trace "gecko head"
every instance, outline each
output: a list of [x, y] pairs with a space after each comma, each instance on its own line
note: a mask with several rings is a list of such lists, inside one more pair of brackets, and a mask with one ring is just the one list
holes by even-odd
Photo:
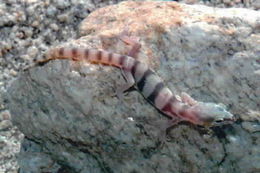
[[189, 108], [189, 110], [190, 114], [194, 115], [196, 119], [196, 123], [200, 125], [207, 126], [217, 126], [231, 123], [232, 122], [235, 120], [234, 115], [227, 111], [225, 106], [221, 104], [209, 103], [197, 102], [197, 103]]

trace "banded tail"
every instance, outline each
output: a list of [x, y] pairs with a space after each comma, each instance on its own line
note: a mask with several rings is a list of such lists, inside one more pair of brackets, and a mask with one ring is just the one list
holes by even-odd
[[115, 66], [124, 69], [128, 69], [135, 60], [132, 57], [115, 53], [108, 52], [108, 51], [93, 49], [78, 48], [72, 47], [74, 48], [68, 47], [62, 47], [58, 48], [54, 48], [50, 50], [47, 54], [45, 59], [39, 62], [45, 62], [56, 59], [70, 59], [74, 61], [87, 61], [93, 63], [101, 63], [103, 64]]
[[54, 48], [49, 51], [47, 55], [47, 59], [43, 60], [44, 62], [56, 59], [70, 59], [76, 61], [86, 61], [94, 63], [100, 63], [115, 66], [120, 68], [126, 73], [131, 73], [131, 75], [134, 79], [134, 83], [135, 83], [138, 89], [146, 99], [158, 109], [170, 117], [174, 114], [175, 116], [178, 115], [178, 112], [172, 110], [170, 105], [175, 105], [175, 110], [179, 110], [181, 106], [181, 101], [174, 96], [170, 89], [165, 86], [161, 78], [157, 75], [145, 64], [131, 57], [126, 55], [122, 55], [101, 50], [93, 49], [76, 48], [64, 47]]

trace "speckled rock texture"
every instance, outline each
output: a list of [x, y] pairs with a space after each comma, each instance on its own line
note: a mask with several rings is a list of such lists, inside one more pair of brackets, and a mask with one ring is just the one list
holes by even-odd
[[121, 102], [115, 95], [115, 88], [125, 82], [120, 74], [120, 70], [113, 67], [90, 64], [80, 64], [65, 60], [55, 60], [44, 65], [30, 68], [21, 73], [8, 89], [5, 102], [10, 110], [13, 122], [24, 133], [25, 137], [18, 159], [21, 173], [33, 172], [116, 172], [194, 172], [252, 173], [260, 171], [260, 115], [259, 91], [260, 82], [259, 63], [260, 46], [259, 48], [260, 29], [259, 25], [260, 15], [256, 11], [243, 9], [221, 9], [195, 5], [191, 6], [172, 2], [125, 2], [99, 9], [90, 14], [81, 24], [79, 28], [80, 38], [63, 44], [104, 49], [124, 54], [130, 49], [116, 38], [124, 29], [128, 29], [131, 34], [140, 38], [142, 46], [139, 56], [140, 61], [145, 62], [161, 76], [170, 89], [177, 93], [184, 91], [201, 101], [220, 102], [225, 104], [238, 119], [235, 124], [212, 128], [210, 131], [185, 123], [181, 124], [169, 130], [168, 139], [162, 146], [158, 138], [158, 131], [157, 122], [168, 120], [147, 102], [137, 91], [129, 92]]
[[33, 60], [42, 56], [42, 52], [48, 49], [51, 44], [55, 44], [66, 41], [77, 37], [77, 29], [79, 24], [89, 13], [97, 8], [120, 2], [120, 0], [0, 0], [0, 117], [6, 117], [3, 119], [0, 118], [0, 173], [17, 173], [18, 167], [15, 155], [20, 149], [21, 140], [23, 139], [23, 135], [16, 127], [12, 125], [9, 119], [6, 119], [8, 112], [5, 102], [2, 96], [2, 92], [5, 92], [8, 84], [18, 76], [18, 72], [33, 64]]
[[[259, 10], [260, 8], [260, 1], [258, 0], [173, 0], [171, 1], [176, 1], [188, 4], [202, 4], [210, 6], [223, 8], [226, 7], [244, 7], [252, 9]], [[170, 0], [166, 0], [164, 1], [168, 1]]]

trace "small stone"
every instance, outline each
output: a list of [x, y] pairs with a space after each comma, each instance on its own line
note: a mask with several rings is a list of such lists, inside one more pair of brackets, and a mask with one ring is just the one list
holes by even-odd
[[0, 147], [4, 147], [2, 146], [6, 145], [6, 137], [4, 136], [0, 136]]
[[31, 59], [29, 55], [21, 55], [20, 57], [25, 60], [27, 61]]
[[260, 122], [260, 111], [254, 110], [250, 110], [245, 114], [241, 114], [241, 116], [240, 116], [242, 120], [247, 121], [256, 121]]
[[57, 3], [57, 7], [61, 9], [64, 9], [70, 5], [68, 1], [66, 0], [57, 0], [56, 3]]
[[16, 37], [20, 38], [21, 39], [25, 38], [25, 33], [21, 31], [17, 33], [16, 32]]
[[10, 120], [4, 120], [0, 122], [0, 131], [6, 130], [10, 128], [11, 126], [12, 128], [12, 124]]
[[259, 10], [260, 8], [260, 1], [258, 0], [254, 0], [256, 1], [252, 2], [252, 6], [256, 9], [254, 10]]
[[11, 118], [10, 112], [8, 111], [4, 111], [0, 113], [0, 121], [5, 120], [10, 120]]
[[38, 49], [34, 46], [33, 46], [29, 48], [27, 52], [28, 56], [33, 57], [35, 57], [37, 55], [38, 51]]
[[24, 22], [26, 20], [26, 16], [25, 16], [24, 12], [19, 11], [15, 13], [14, 16], [16, 17], [16, 21], [20, 22]]
[[35, 21], [37, 20], [33, 21], [31, 25], [32, 27], [36, 27], [39, 26], [40, 22], [39, 24], [39, 21]]
[[253, 74], [260, 75], [260, 70], [257, 70], [253, 72], [255, 73]]
[[60, 14], [62, 15], [58, 15], [57, 17], [60, 22], [66, 22], [70, 19], [69, 18], [68, 14]]
[[49, 8], [48, 6], [47, 13], [48, 16], [53, 16], [57, 13], [57, 9], [55, 7], [51, 6]]
[[54, 23], [50, 25], [50, 28], [55, 31], [58, 31], [59, 30], [59, 26], [56, 24]]
[[246, 130], [251, 133], [258, 132], [260, 132], [260, 127], [259, 123], [251, 122], [243, 122], [242, 125], [242, 127]]
[[11, 69], [10, 72], [11, 75], [15, 77], [16, 75], [17, 77], [17, 71], [16, 71], [13, 69]]

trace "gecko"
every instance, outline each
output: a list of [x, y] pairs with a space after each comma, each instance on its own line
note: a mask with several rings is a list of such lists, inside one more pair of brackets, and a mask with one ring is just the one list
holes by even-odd
[[208, 127], [221, 125], [233, 122], [235, 119], [233, 114], [227, 111], [225, 107], [220, 104], [201, 102], [196, 100], [186, 93], [182, 92], [180, 96], [176, 95], [165, 85], [163, 81], [153, 70], [149, 68], [147, 64], [140, 61], [136, 58], [141, 46], [137, 41], [127, 36], [121, 36], [120, 39], [124, 42], [132, 47], [128, 54], [124, 55], [103, 50], [95, 49], [89, 49], [82, 47], [69, 47], [71, 46], [56, 47], [52, 48], [47, 51], [46, 58], [37, 63], [43, 63], [57, 59], [69, 59], [75, 61], [84, 61], [92, 63], [98, 63], [106, 65], [113, 66], [120, 68], [125, 79], [127, 82], [116, 90], [117, 97], [121, 100], [123, 99], [123, 93], [133, 86], [142, 94], [144, 98], [162, 113], [170, 118], [167, 122], [164, 128], [166, 130], [170, 127], [183, 121], [187, 121], [193, 124]]

